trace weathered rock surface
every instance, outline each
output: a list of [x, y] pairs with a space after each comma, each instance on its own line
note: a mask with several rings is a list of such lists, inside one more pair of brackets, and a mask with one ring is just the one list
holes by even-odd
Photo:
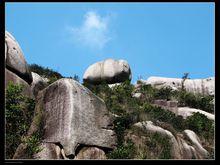
[[[64, 78], [57, 81], [53, 83], [38, 93], [36, 107], [35, 112], [42, 110], [42, 115], [40, 123], [44, 123], [43, 128], [40, 129], [44, 132], [41, 146], [45, 143], [51, 143], [55, 144], [59, 143], [63, 148], [66, 158], [72, 155], [75, 156], [75, 152], [78, 146], [82, 145], [91, 146], [95, 146], [103, 148], [110, 149], [114, 148], [116, 144], [116, 139], [115, 134], [112, 127], [113, 122], [104, 102], [89, 90], [76, 81], [72, 79], [68, 79]], [[41, 128], [36, 129], [36, 122], [33, 121], [29, 131], [29, 136], [35, 132]], [[53, 159], [55, 157], [50, 157], [51, 154], [46, 154], [49, 156], [44, 156], [43, 159]], [[45, 147], [43, 153], [51, 148], [46, 149], [48, 146], [44, 145]], [[41, 159], [40, 155], [44, 154], [38, 154], [38, 158]], [[35, 115], [34, 121], [36, 117]]]
[[[211, 78], [201, 79], [186, 79], [183, 83], [183, 85], [187, 92], [198, 93], [208, 95], [214, 95], [215, 93], [215, 78], [213, 77], [209, 77]], [[140, 82], [145, 84], [149, 84], [157, 88], [168, 87], [169, 87], [174, 90], [178, 90], [182, 88], [182, 83], [183, 79], [177, 78], [156, 77], [150, 77], [146, 80], [139, 80]]]
[[98, 84], [104, 81], [109, 84], [118, 83], [123, 82], [127, 80], [131, 80], [131, 70], [129, 64], [124, 60], [120, 60], [106, 59], [108, 60], [101, 61], [93, 64], [89, 66], [85, 72], [83, 77], [83, 81], [86, 82], [93, 84]]
[[177, 159], [181, 157], [180, 150], [178, 146], [178, 142], [177, 141], [171, 132], [153, 124], [153, 122], [149, 121], [142, 121], [144, 122], [139, 122], [133, 125], [135, 126], [142, 129], [144, 131], [148, 131], [154, 133], [158, 133], [164, 136], [167, 136], [170, 140], [171, 146], [172, 150], [171, 148], [171, 153], [174, 159]]
[[106, 159], [106, 157], [105, 153], [102, 149], [95, 147], [85, 147], [81, 149], [74, 159], [79, 160], [83, 159], [84, 160], [93, 159], [97, 159], [101, 160]]
[[5, 69], [5, 87], [7, 88], [8, 85], [10, 81], [14, 83], [15, 84], [23, 85], [24, 87], [23, 92], [22, 90], [22, 94], [23, 94], [28, 97], [33, 98], [34, 98], [30, 85], [25, 81], [15, 74], [7, 69]]
[[199, 113], [203, 114], [209, 119], [214, 121], [215, 119], [215, 115], [204, 111], [199, 109], [197, 109], [186, 107], [178, 107], [176, 113], [176, 115], [184, 116], [182, 117], [185, 119], [190, 116], [194, 114], [193, 113], [199, 112]]
[[[175, 136], [169, 131], [161, 127], [154, 125], [153, 122], [149, 121], [142, 121], [144, 122], [139, 122], [133, 125], [133, 126], [138, 128], [147, 133], [158, 133], [162, 135], [162, 136], [166, 136], [169, 139], [171, 147], [171, 153], [172, 159], [190, 159], [194, 158], [199, 159], [205, 159], [207, 158], [209, 154], [202, 146], [198, 136], [192, 131], [190, 130], [185, 130], [184, 129], [183, 134], [176, 134]], [[135, 141], [141, 142], [140, 140], [136, 140], [139, 138], [135, 135], [134, 138], [132, 134], [131, 139], [135, 138], [136, 139]], [[142, 135], [141, 138], [142, 139], [143, 139]]]
[[27, 63], [25, 59], [22, 51], [18, 43], [15, 39], [10, 33], [6, 31], [5, 34], [5, 52], [6, 68], [8, 69], [17, 75], [30, 84], [32, 81], [32, 76], [30, 71], [29, 70]]
[[47, 79], [42, 77], [36, 73], [32, 72], [31, 72], [33, 79], [32, 83], [31, 84], [31, 88], [35, 97], [36, 97], [39, 91], [43, 89], [48, 85], [48, 81]]
[[201, 154], [201, 158], [204, 158], [208, 157], [209, 153], [205, 150], [201, 144], [199, 137], [195, 134], [196, 133], [190, 130], [184, 130], [184, 133], [192, 143], [194, 147], [199, 153], [200, 156]]

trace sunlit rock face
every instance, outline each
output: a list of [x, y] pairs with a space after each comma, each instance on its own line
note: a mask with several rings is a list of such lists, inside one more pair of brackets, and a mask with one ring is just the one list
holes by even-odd
[[24, 80], [29, 84], [32, 82], [32, 76], [30, 71], [29, 70], [28, 65], [26, 61], [23, 53], [21, 48], [20, 47], [18, 43], [15, 39], [10, 33], [6, 31], [5, 34], [5, 54], [6, 68], [8, 69], [17, 75]]
[[127, 61], [123, 60], [106, 59], [106, 60], [95, 63], [89, 66], [85, 72], [83, 77], [83, 81], [92, 84], [99, 84], [103, 82], [105, 82], [109, 84], [111, 84], [123, 82], [127, 80], [131, 80], [131, 70], [129, 65]]
[[213, 77], [211, 77], [203, 79], [186, 79], [184, 82], [183, 79], [177, 78], [156, 77], [153, 76], [151, 77], [150, 77], [146, 80], [138, 80], [141, 82], [145, 84], [149, 84], [157, 88], [169, 87], [174, 90], [179, 90], [182, 88], [182, 84], [186, 91], [194, 93], [198, 93], [206, 95], [214, 95], [215, 93], [215, 78]]
[[[110, 113], [107, 109], [104, 101], [95, 95], [88, 89], [76, 81], [72, 79], [63, 78], [51, 84], [47, 87], [38, 93], [36, 101], [35, 114], [43, 114], [39, 122], [43, 124], [42, 128], [37, 128], [35, 120], [36, 120], [37, 116], [34, 117], [32, 124], [29, 131], [28, 130], [29, 135], [34, 133], [33, 129], [36, 131], [40, 129], [43, 133], [41, 146], [43, 146], [43, 150], [35, 155], [38, 159], [52, 159], [60, 157], [53, 154], [44, 154], [50, 151], [56, 148], [55, 146], [47, 145], [47, 143], [58, 144], [62, 146], [61, 150], [67, 158], [75, 156], [77, 148], [81, 145], [90, 146], [94, 146], [107, 149], [107, 150], [112, 149], [116, 146], [116, 138], [115, 133], [113, 130], [113, 121], [112, 117]], [[18, 151], [19, 154], [25, 151]]]

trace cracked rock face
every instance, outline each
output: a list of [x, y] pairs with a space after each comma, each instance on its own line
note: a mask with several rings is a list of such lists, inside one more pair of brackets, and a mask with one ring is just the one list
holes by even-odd
[[103, 81], [104, 81], [109, 84], [111, 84], [123, 82], [127, 80], [131, 80], [131, 70], [129, 64], [124, 60], [120, 60], [106, 59], [108, 60], [101, 61], [93, 64], [89, 66], [85, 72], [83, 77], [83, 81], [86, 82], [93, 84], [99, 84]]
[[[208, 95], [214, 95], [215, 93], [215, 78], [213, 77], [209, 77], [211, 78], [201, 79], [186, 79], [183, 83], [183, 85], [187, 92], [198, 93]], [[146, 80], [140, 80], [141, 82], [145, 84], [149, 84], [157, 88], [168, 87], [169, 87], [174, 90], [178, 90], [181, 89], [182, 85], [182, 80], [184, 79], [176, 78], [157, 77], [152, 77], [154, 76], [150, 77]]]
[[[35, 112], [42, 111], [43, 116], [40, 123], [44, 123], [42, 128], [37, 128], [40, 129], [44, 132], [43, 135], [41, 146], [45, 146], [44, 147], [42, 152], [51, 151], [47, 154], [38, 153], [38, 159], [53, 159], [58, 157], [51, 153], [55, 153], [50, 150], [54, 147], [47, 144], [51, 143], [55, 144], [59, 143], [62, 147], [62, 150], [66, 157], [68, 157], [72, 155], [75, 156], [75, 152], [78, 146], [82, 145], [91, 146], [95, 146], [108, 149], [113, 149], [116, 145], [116, 138], [115, 133], [113, 130], [113, 121], [109, 113], [103, 100], [102, 100], [95, 95], [88, 89], [76, 81], [72, 79], [63, 78], [55, 82], [44, 89], [38, 93], [36, 107], [41, 107], [41, 110], [35, 108]], [[36, 128], [33, 121], [31, 128]], [[34, 133], [34, 132], [30, 130], [28, 131]], [[24, 151], [18, 151], [22, 153]]]
[[30, 71], [29, 70], [27, 63], [25, 59], [22, 51], [18, 43], [15, 39], [10, 33], [6, 31], [5, 34], [5, 52], [6, 68], [8, 69], [23, 79], [30, 84], [32, 81], [32, 76]]

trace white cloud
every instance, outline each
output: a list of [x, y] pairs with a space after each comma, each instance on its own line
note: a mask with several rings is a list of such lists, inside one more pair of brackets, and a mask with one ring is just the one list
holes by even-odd
[[84, 19], [82, 25], [79, 27], [75, 27], [71, 28], [71, 33], [73, 34], [73, 38], [75, 42], [75, 43], [86, 46], [86, 47], [98, 49], [102, 49], [111, 39], [109, 31], [109, 27], [110, 15], [103, 17], [99, 15], [94, 11], [89, 11], [84, 15]]

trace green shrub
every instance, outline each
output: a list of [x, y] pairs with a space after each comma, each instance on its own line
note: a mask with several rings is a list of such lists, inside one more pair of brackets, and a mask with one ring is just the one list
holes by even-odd
[[110, 159], [132, 159], [133, 157], [134, 152], [135, 152], [134, 144], [130, 139], [129, 141], [123, 144], [122, 144], [116, 148], [116, 149], [111, 152], [107, 154], [107, 158]]
[[173, 93], [171, 88], [169, 87], [163, 87], [165, 88], [157, 89], [154, 96], [154, 99], [161, 99], [170, 100], [172, 96]]
[[207, 139], [215, 137], [214, 136], [214, 125], [213, 121], [209, 120], [205, 115], [198, 112], [195, 113], [191, 116], [187, 118], [185, 122], [186, 122], [186, 124], [187, 128], [192, 130], [196, 132], [198, 135], [203, 136]]
[[[156, 149], [158, 153], [158, 159], [170, 159], [171, 157], [171, 145], [169, 141], [169, 138], [163, 136], [157, 133], [156, 133], [152, 135], [151, 140], [151, 144], [149, 144], [155, 148], [150, 148], [154, 151]], [[158, 147], [159, 146], [161, 147]]]
[[198, 94], [194, 94], [189, 92], [183, 91], [181, 91], [177, 93], [177, 98], [179, 102], [179, 106], [187, 106], [193, 108], [200, 109], [210, 113], [213, 113], [214, 111], [214, 106], [211, 102], [214, 98], [214, 96], [205, 96]]
[[21, 138], [27, 131], [30, 125], [34, 110], [35, 104], [34, 100], [27, 97], [22, 94], [23, 89], [24, 87], [20, 85], [12, 84], [14, 83], [10, 82], [7, 87], [6, 92], [5, 116], [6, 118], [6, 159], [10, 159], [12, 158], [14, 154], [16, 149], [21, 142]]
[[50, 70], [47, 66], [46, 68], [37, 64], [32, 64], [28, 66], [30, 67], [29, 68], [31, 72], [34, 72], [42, 76], [44, 76], [48, 78], [55, 78], [59, 79], [64, 77], [59, 73], [51, 69]]
[[128, 129], [133, 122], [132, 121], [132, 115], [126, 114], [126, 115], [118, 117], [114, 120], [114, 129], [116, 133], [117, 137], [117, 143], [119, 147], [123, 142], [124, 140], [124, 133], [126, 129]]
[[41, 134], [40, 134], [38, 130], [37, 132], [33, 134], [33, 135], [28, 138], [23, 138], [22, 141], [24, 143], [27, 145], [26, 151], [27, 157], [27, 159], [32, 159], [34, 154], [39, 152], [43, 150], [42, 149], [40, 146], [40, 142], [42, 138]]

